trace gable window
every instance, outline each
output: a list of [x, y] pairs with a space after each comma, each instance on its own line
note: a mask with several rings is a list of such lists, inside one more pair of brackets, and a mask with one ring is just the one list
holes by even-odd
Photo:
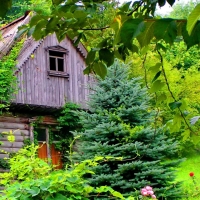
[[48, 70], [48, 75], [50, 76], [54, 76], [67, 77], [68, 79], [69, 75], [67, 71], [67, 65], [69, 64], [68, 61], [67, 57], [68, 53], [68, 50], [60, 46], [51, 46], [53, 47], [49, 47], [46, 49], [48, 53], [47, 56], [48, 56], [47, 60]]
[[50, 70], [62, 72], [64, 72], [64, 54], [63, 52], [59, 52], [53, 51], [50, 50], [49, 52], [49, 56]]

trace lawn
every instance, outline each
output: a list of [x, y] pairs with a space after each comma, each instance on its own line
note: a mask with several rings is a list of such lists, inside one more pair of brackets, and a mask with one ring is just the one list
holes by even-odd
[[[188, 155], [186, 159], [181, 165], [177, 173], [177, 181], [182, 181], [182, 189], [184, 193], [185, 198], [182, 199], [197, 200], [199, 200], [200, 198], [200, 158], [200, 154], [199, 154], [196, 152]], [[193, 178], [192, 176], [191, 178], [190, 174], [192, 171], [194, 174]]]

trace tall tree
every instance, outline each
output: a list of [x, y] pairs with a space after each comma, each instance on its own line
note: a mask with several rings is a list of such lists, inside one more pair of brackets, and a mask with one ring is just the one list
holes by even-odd
[[95, 174], [89, 177], [89, 181], [93, 186], [108, 185], [119, 191], [126, 196], [132, 195], [136, 196], [140, 193], [140, 189], [147, 185], [151, 185], [159, 198], [176, 199], [180, 194], [178, 185], [171, 185], [174, 180], [174, 168], [179, 162], [172, 159], [176, 155], [178, 146], [172, 139], [168, 139], [166, 134], [162, 128], [155, 127], [154, 121], [157, 115], [149, 106], [150, 97], [147, 93], [146, 89], [141, 87], [140, 79], [136, 78], [128, 80], [128, 71], [125, 66], [121, 67], [121, 65], [118, 61], [113, 67], [109, 68], [109, 72], [105, 80], [100, 80], [94, 88], [95, 93], [90, 96], [89, 107], [89, 112], [81, 112], [81, 114], [85, 131], [80, 133], [75, 133], [81, 135], [81, 142], [78, 148], [78, 154], [73, 155], [78, 162], [86, 159], [90, 159], [96, 156], [104, 157], [104, 161], [98, 166], [94, 168]]

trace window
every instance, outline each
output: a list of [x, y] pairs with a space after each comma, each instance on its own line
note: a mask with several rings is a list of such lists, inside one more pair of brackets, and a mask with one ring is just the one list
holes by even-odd
[[68, 50], [60, 46], [51, 46], [53, 47], [49, 47], [45, 50], [49, 53], [47, 54], [48, 56], [47, 61], [48, 67], [48, 71], [47, 71], [49, 76], [54, 76], [67, 77], [68, 79], [69, 75], [67, 71], [67, 60]]
[[64, 54], [63, 52], [49, 51], [49, 56], [50, 70], [62, 72], [64, 72]]

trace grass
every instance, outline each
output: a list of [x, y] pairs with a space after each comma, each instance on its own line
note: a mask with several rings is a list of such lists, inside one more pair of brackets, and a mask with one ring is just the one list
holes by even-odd
[[[189, 154], [184, 162], [181, 164], [179, 169], [177, 173], [177, 181], [182, 181], [182, 188], [185, 198], [183, 196], [183, 200], [200, 200], [200, 154], [196, 153], [192, 152], [194, 153]], [[192, 172], [194, 173], [194, 177], [190, 177], [190, 172]]]

